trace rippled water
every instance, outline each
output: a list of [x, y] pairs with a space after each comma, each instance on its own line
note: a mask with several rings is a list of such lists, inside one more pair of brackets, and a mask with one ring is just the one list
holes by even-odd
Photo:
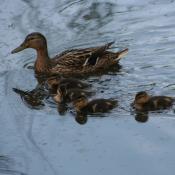
[[[0, 174], [54, 175], [59, 174], [64, 175], [77, 174], [114, 175], [118, 174], [123, 175], [133, 174], [146, 175], [164, 174], [171, 175], [175, 172], [175, 155], [174, 151], [175, 141], [175, 117], [173, 109], [162, 113], [150, 113], [148, 121], [144, 123], [137, 122], [133, 114], [128, 110], [136, 92], [147, 89], [151, 94], [161, 94], [175, 96], [175, 45], [175, 22], [175, 2], [171, 0], [148, 0], [144, 1], [134, 0], [88, 0], [58, 0], [43, 1], [35, 0], [10, 0], [1, 2], [0, 13], [0, 91], [0, 169]], [[17, 54], [11, 55], [10, 51], [20, 44], [26, 35], [34, 31], [39, 31], [47, 36], [49, 48], [49, 53], [53, 56], [57, 53], [69, 48], [94, 46], [103, 44], [110, 41], [116, 40], [114, 51], [127, 47], [129, 48], [129, 54], [120, 62], [122, 67], [118, 73], [110, 73], [106, 75], [91, 77], [85, 80], [93, 84], [93, 88], [97, 90], [96, 97], [115, 97], [119, 100], [121, 108], [117, 108], [103, 118], [89, 118], [85, 125], [79, 125], [74, 119], [73, 115], [69, 112], [64, 116], [59, 116], [56, 109], [56, 105], [48, 101], [45, 102], [45, 107], [39, 110], [32, 109], [25, 105], [19, 96], [13, 92], [11, 88], [33, 89], [36, 84], [32, 68], [36, 53], [29, 49]]]

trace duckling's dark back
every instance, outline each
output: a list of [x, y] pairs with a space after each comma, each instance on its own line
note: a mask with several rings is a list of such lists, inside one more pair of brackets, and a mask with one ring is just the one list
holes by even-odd
[[83, 82], [79, 80], [72, 78], [64, 78], [59, 80], [58, 80], [51, 84], [53, 85], [50, 85], [50, 91], [52, 94], [56, 94], [58, 88], [62, 86], [63, 87], [66, 89], [70, 89], [77, 88], [84, 89], [90, 87], [90, 85]]
[[74, 88], [73, 89], [69, 89], [65, 91], [63, 95], [64, 97], [63, 98], [66, 102], [70, 102], [75, 100], [81, 96], [83, 97], [90, 96], [91, 96], [95, 93], [93, 92], [87, 91], [82, 89]]
[[65, 78], [59, 81], [61, 82], [58, 84], [63, 85], [68, 89], [73, 88], [79, 88], [83, 89], [89, 87], [90, 85], [83, 82], [79, 80], [71, 78]]
[[147, 110], [156, 110], [167, 109], [167, 108], [172, 106], [174, 101], [174, 99], [170, 97], [164, 96], [154, 96], [153, 98], [152, 96], [148, 102], [147, 106], [149, 109]]
[[109, 112], [107, 111], [111, 110], [116, 107], [118, 103], [117, 100], [103, 99], [96, 99], [91, 101], [86, 105], [88, 106], [85, 106], [83, 110], [90, 113], [106, 112]]

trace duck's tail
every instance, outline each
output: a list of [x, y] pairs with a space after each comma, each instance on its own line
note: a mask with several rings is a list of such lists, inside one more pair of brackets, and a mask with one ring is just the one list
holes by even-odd
[[117, 62], [127, 54], [129, 49], [127, 48], [123, 50], [116, 53], [116, 56], [115, 61], [117, 61]]

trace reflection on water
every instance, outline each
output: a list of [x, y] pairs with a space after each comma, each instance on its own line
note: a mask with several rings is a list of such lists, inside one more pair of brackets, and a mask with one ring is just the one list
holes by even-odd
[[107, 2], [102, 3], [98, 2], [94, 2], [90, 4], [89, 3], [89, 7], [85, 6], [78, 11], [75, 16], [73, 16], [68, 25], [71, 29], [72, 28], [78, 32], [76, 33], [82, 33], [87, 30], [91, 31], [96, 30], [100, 27], [100, 28], [109, 23], [112, 19], [112, 14], [116, 4]]
[[148, 113], [146, 112], [137, 112], [135, 115], [135, 120], [139, 122], [143, 123], [147, 122], [149, 117], [148, 118]]
[[[149, 121], [149, 117], [150, 117], [155, 113], [156, 114], [164, 114], [166, 117], [167, 114], [165, 113], [168, 113], [168, 110], [163, 110], [165, 111], [162, 110], [158, 110], [160, 111], [156, 111], [153, 113], [149, 112], [137, 112], [133, 115], [135, 115], [135, 120], [138, 122], [144, 123]], [[175, 112], [173, 109], [172, 113], [174, 113]], [[172, 114], [172, 119], [174, 117]], [[159, 117], [159, 116], [160, 115], [156, 116]]]
[[[156, 112], [147, 114], [135, 115], [130, 110], [130, 105], [136, 93], [145, 90], [152, 94], [158, 94], [174, 96], [175, 64], [175, 51], [174, 47], [175, 37], [174, 23], [175, 11], [175, 2], [171, 0], [163, 1], [148, 0], [144, 1], [134, 0], [108, 0], [87, 1], [79, 0], [52, 0], [48, 1], [30, 0], [11, 0], [1, 2], [0, 17], [1, 24], [0, 29], [0, 97], [1, 101], [0, 108], [0, 126], [1, 154], [13, 159], [14, 164], [0, 157], [0, 174], [40, 174], [44, 175], [59, 174], [98, 174], [102, 175], [111, 174], [147, 174], [172, 175], [175, 170], [174, 165], [175, 158], [174, 151], [175, 140], [174, 129], [174, 110], [168, 110], [161, 113]], [[115, 97], [119, 102], [119, 107], [103, 117], [94, 117], [88, 116], [88, 118], [76, 117], [71, 107], [58, 109], [52, 98], [42, 99], [44, 105], [39, 111], [24, 105], [23, 101], [28, 102], [23, 95], [23, 100], [11, 89], [29, 90], [29, 99], [33, 97], [30, 93], [37, 83], [33, 73], [33, 65], [36, 54], [33, 50], [27, 50], [17, 55], [11, 55], [10, 51], [23, 40], [24, 36], [34, 31], [39, 31], [47, 36], [50, 55], [54, 55], [66, 49], [101, 45], [107, 42], [116, 41], [113, 51], [128, 47], [130, 53], [120, 62], [121, 66], [119, 72], [113, 71], [112, 72], [82, 79], [89, 83], [97, 93], [94, 98], [108, 98]], [[75, 121], [78, 121], [85, 125], [80, 125]], [[58, 113], [63, 111], [63, 116]]]
[[9, 158], [6, 156], [0, 156], [0, 174], [4, 174], [17, 175], [25, 175], [27, 174], [16, 170], [12, 170], [11, 168], [13, 161]]

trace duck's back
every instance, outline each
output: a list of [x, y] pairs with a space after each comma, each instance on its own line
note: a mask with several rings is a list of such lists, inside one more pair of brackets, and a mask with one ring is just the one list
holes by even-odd
[[118, 55], [115, 53], [106, 50], [114, 43], [112, 42], [105, 45], [99, 47], [95, 47], [82, 49], [76, 49], [68, 50], [56, 56], [51, 60], [52, 62], [52, 72], [58, 72], [66, 74], [75, 73], [79, 73], [77, 74], [84, 73], [91, 73], [97, 71], [99, 71], [99, 69], [105, 69], [117, 63], [118, 61], [115, 60]]

